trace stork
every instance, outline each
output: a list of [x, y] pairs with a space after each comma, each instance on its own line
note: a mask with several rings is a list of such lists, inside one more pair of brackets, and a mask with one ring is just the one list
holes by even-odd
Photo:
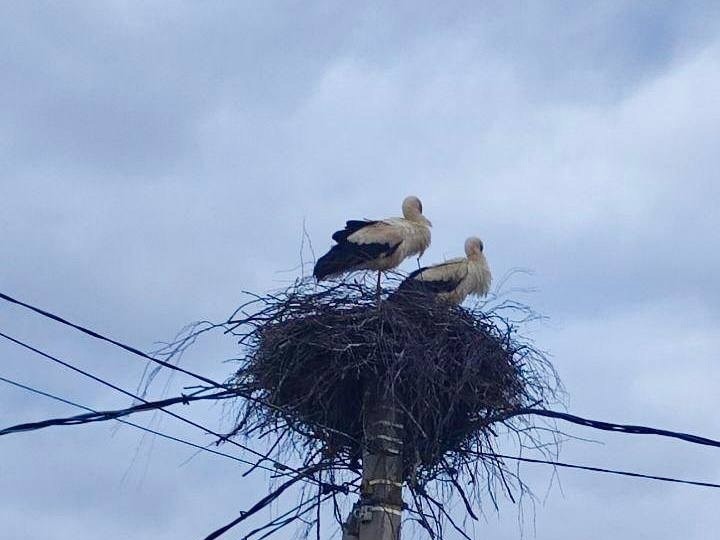
[[466, 257], [454, 258], [442, 263], [421, 268], [413, 272], [403, 281], [398, 289], [398, 293], [414, 293], [434, 295], [437, 299], [455, 304], [461, 304], [468, 295], [487, 296], [491, 282], [491, 274], [484, 253], [483, 241], [476, 237], [469, 237], [465, 243], [465, 249]]
[[419, 258], [428, 247], [431, 240], [431, 222], [422, 214], [422, 202], [415, 196], [407, 196], [402, 203], [403, 217], [396, 217], [379, 220], [348, 220], [344, 229], [335, 232], [331, 238], [337, 243], [317, 261], [313, 273], [316, 279], [320, 280], [353, 271], [366, 269], [378, 271], [378, 293], [379, 295], [381, 272], [398, 266], [405, 258], [417, 254]]

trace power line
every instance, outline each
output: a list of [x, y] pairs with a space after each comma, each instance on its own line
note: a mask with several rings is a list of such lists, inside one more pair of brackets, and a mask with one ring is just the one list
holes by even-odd
[[[255, 466], [256, 464], [252, 462], [236, 456], [215, 450], [156, 430], [119, 418], [113, 418], [117, 421], [135, 428], [187, 446], [213, 454], [228, 458], [250, 466]], [[98, 411], [70, 400], [6, 378], [0, 376], [1, 381], [25, 390], [75, 407], [93, 413], [98, 413]], [[257, 466], [271, 472], [277, 472], [273, 469], [259, 465]]]
[[[276, 471], [259, 463], [254, 463], [232, 455], [205, 447], [180, 438], [163, 433], [120, 418], [112, 418], [117, 421], [135, 428], [184, 445], [206, 452], [231, 459], [238, 462], [265, 470], [276, 474], [287, 475]], [[272, 493], [262, 499], [250, 509], [241, 513], [241, 517], [211, 534], [206, 538], [216, 538], [252, 515], [280, 496], [287, 488], [299, 481], [308, 481], [305, 476], [297, 476], [291, 478]], [[0, 376], [1, 381], [19, 388], [87, 411], [96, 414], [103, 414], [88, 407], [72, 401], [4, 377]], [[300, 512], [298, 516], [304, 514], [299, 509], [308, 504], [308, 500], [278, 517], [271, 522], [271, 526], [294, 512]], [[327, 494], [320, 502], [326, 502], [332, 495], [333, 489], [327, 489], [333, 484], [317, 483], [322, 489], [321, 493]], [[267, 527], [262, 527], [253, 531], [248, 537], [256, 533]], [[316, 464], [313, 469], [317, 471], [320, 465]], [[310, 473], [315, 472], [311, 469]]]
[[[480, 456], [513, 460], [530, 463], [551, 465], [557, 467], [646, 479], [713, 488], [720, 488], [720, 484], [705, 482], [685, 480], [674, 478], [642, 474], [629, 471], [623, 471], [569, 463], [498, 454], [476, 453]], [[118, 418], [114, 419], [119, 422], [166, 439], [206, 452], [230, 459], [248, 465], [256, 465], [251, 462], [235, 456], [208, 448], [177, 437]], [[6, 383], [36, 394], [94, 413], [98, 411], [72, 401], [0, 376], [0, 380]], [[244, 512], [242, 517], [212, 534], [207, 538], [214, 538], [248, 516]], [[272, 469], [258, 464], [258, 467], [271, 472], [276, 472]], [[277, 498], [277, 491], [272, 498]], [[328, 500], [329, 495], [323, 499]]]
[[230, 398], [234, 396], [229, 393], [217, 393], [208, 395], [183, 395], [154, 402], [147, 402], [123, 409], [104, 411], [97, 411], [69, 417], [49, 419], [35, 422], [30, 422], [8, 427], [0, 430], [0, 436], [21, 432], [34, 431], [54, 426], [76, 425], [111, 420], [141, 412], [158, 409], [179, 403], [188, 404], [193, 401], [210, 399], [214, 400]]
[[654, 435], [682, 440], [690, 443], [720, 448], [720, 441], [692, 434], [638, 425], [619, 424], [603, 421], [590, 419], [562, 412], [544, 409], [522, 408], [507, 413], [502, 415], [492, 421], [501, 420], [505, 420], [515, 416], [526, 415], [531, 415], [547, 417], [561, 420], [599, 430], [617, 432], [631, 434]]
[[[720, 441], [691, 434], [644, 426], [619, 424], [589, 419], [562, 412], [543, 409], [524, 408], [511, 411], [493, 420], [502, 420], [521, 415], [535, 415], [558, 419], [596, 429], [634, 434], [648, 434], [674, 438], [697, 444], [720, 447]], [[60, 316], [0, 292], [0, 299], [20, 306], [91, 336], [119, 347], [133, 354], [173, 370], [183, 373], [217, 388], [228, 389], [228, 387], [213, 380], [170, 363], [151, 356], [132, 346], [123, 343], [85, 327], [71, 322]], [[260, 401], [253, 397], [238, 392], [242, 397], [256, 401]]]
[[12, 385], [30, 392], [50, 398], [57, 401], [89, 411], [96, 412], [89, 408], [78, 404], [65, 398], [60, 397], [44, 391], [31, 387], [10, 379], [5, 378], [0, 375], [0, 380], [8, 384]]
[[21, 306], [45, 317], [75, 329], [94, 338], [110, 343], [131, 353], [170, 369], [183, 373], [203, 382], [218, 388], [224, 388], [224, 385], [203, 376], [149, 355], [136, 348], [99, 333], [93, 330], [71, 322], [58, 315], [9, 296], [0, 291], [0, 299], [4, 300], [13, 304]]
[[[20, 424], [0, 429], [0, 436], [43, 429], [54, 426], [61, 426], [76, 425], [111, 420], [116, 420], [182, 443], [200, 449], [220, 455], [226, 455], [220, 452], [213, 451], [205, 447], [152, 430], [121, 419], [122, 416], [127, 416], [135, 413], [158, 409], [165, 406], [180, 403], [187, 404], [192, 401], [211, 399], [224, 399], [233, 397], [231, 393], [219, 393], [202, 396], [181, 396], [153, 402], [148, 402], [124, 409], [105, 411], [98, 411], [66, 399], [0, 376], [0, 380], [7, 383], [34, 393], [89, 411], [85, 414], [25, 423]], [[312, 477], [306, 478], [307, 472], [299, 471], [269, 458], [264, 458], [274, 464], [274, 469], [246, 460], [229, 455], [227, 456], [239, 462], [287, 477], [290, 473], [279, 473], [278, 470], [290, 470], [296, 473], [301, 480], [312, 481], [324, 488], [329, 487], [341, 489], [337, 486], [318, 481]]]
[[[696, 444], [720, 447], [720, 441], [692, 434], [637, 425], [619, 424], [585, 418], [567, 413], [543, 409], [534, 409], [529, 408], [511, 411], [495, 420], [502, 420], [521, 415], [534, 415], [557, 419], [600, 430], [636, 434], [647, 434], [673, 438]], [[110, 343], [126, 351], [167, 368], [183, 373], [214, 387], [227, 390], [227, 385], [223, 385], [213, 380], [170, 363], [151, 356], [136, 348], [113, 339], [93, 330], [71, 322], [58, 315], [9, 296], [0, 291], [0, 299], [20, 306], [100, 340]], [[581, 469], [664, 481], [677, 482], [710, 487], [720, 487], [716, 484], [678, 480], [670, 478], [645, 475], [624, 471], [620, 471], [556, 462], [550, 462], [510, 456], [504, 456], [508, 459], [531, 462], [551, 464], [561, 467]], [[179, 419], [233, 444], [260, 457], [267, 459], [280, 469], [289, 469], [298, 474], [303, 474], [302, 472], [275, 461], [249, 448], [169, 411], [164, 411]], [[51, 356], [1, 333], [1, 336], [47, 357]], [[109, 386], [114, 386], [91, 375], [83, 373]], [[53, 359], [79, 372], [83, 372], [57, 359]], [[257, 399], [238, 392], [239, 396], [258, 401]], [[142, 399], [115, 387], [119, 391], [130, 395], [136, 399]]]
[[[73, 370], [93, 380], [111, 388], [127, 396], [146, 404], [150, 402], [135, 394], [123, 389], [73, 365], [60, 359], [56, 356], [52, 355], [4, 333], [0, 332], [0, 336], [51, 361]], [[200, 429], [217, 437], [222, 440], [227, 440], [245, 450], [264, 458], [261, 454], [246, 446], [231, 440], [195, 422], [173, 412], [166, 410], [161, 407], [154, 407], [179, 420]]]
[[[603, 468], [585, 465], [531, 458], [520, 456], [514, 456], [481, 452], [476, 452], [476, 456], [497, 459], [505, 459], [537, 464], [544, 464], [556, 467], [645, 479], [712, 488], [720, 488], [720, 484], [700, 481], [695, 481], [633, 472], [629, 471]], [[233, 460], [244, 464], [257, 467], [273, 473], [278, 471], [262, 465], [254, 463], [239, 457], [212, 449], [123, 419], [115, 417], [111, 419], [135, 428], [196, 449]], [[0, 381], [39, 395], [67, 404], [94, 414], [103, 414], [98, 411], [70, 400], [1, 376]], [[0, 435], [9, 430], [3, 429]]]
[[531, 463], [552, 465], [558, 467], [581, 470], [646, 479], [712, 488], [720, 488], [720, 484], [700, 481], [687, 480], [661, 476], [651, 475], [621, 470], [609, 469], [585, 465], [575, 464], [563, 462], [536, 459], [518, 456], [511, 456], [499, 454], [477, 452], [477, 456], [512, 460]]
[[[135, 407], [116, 411], [98, 411], [69, 400], [0, 376], [1, 381], [40, 395], [89, 411], [90, 414], [73, 416], [63, 419], [48, 420], [39, 422], [22, 424], [0, 430], [0, 436], [7, 434], [41, 429], [53, 425], [71, 425], [102, 420], [115, 420], [197, 449], [223, 456], [248, 465], [255, 466], [252, 462], [180, 439], [121, 419], [120, 416], [149, 409], [146, 404], [139, 405]], [[476, 456], [494, 459], [505, 459], [538, 464], [545, 464], [559, 467], [661, 481], [705, 487], [720, 488], [720, 484], [700, 481], [695, 481], [598, 467], [517, 456], [513, 456], [483, 452], [475, 452]], [[207, 399], [215, 396], [187, 396], [178, 398], [172, 398], [164, 401], [180, 402], [184, 399]], [[259, 465], [264, 470], [275, 472], [275, 470]]]
[[140, 401], [144, 401], [143, 399], [130, 392], [119, 387], [101, 378], [71, 364], [57, 357], [43, 351], [27, 343], [6, 334], [0, 330], [0, 337], [1, 337], [36, 354], [41, 356], [50, 361], [54, 362], [78, 373], [99, 383], [108, 387], [129, 397]]
[[[69, 368], [147, 405], [152, 405], [152, 409], [157, 409], [187, 424], [195, 427], [218, 438], [218, 440], [227, 442], [271, 463], [278, 470], [289, 471], [302, 476], [306, 480], [323, 486], [327, 483], [319, 481], [312, 476], [308, 476], [306, 472], [284, 464], [232, 439], [171, 411], [165, 409], [155, 403], [149, 402], [143, 398], [118, 387], [64, 361], [17, 339], [0, 332], [0, 336], [47, 359]], [[225, 386], [216, 385], [224, 391], [214, 395], [219, 399], [238, 394], [234, 390], [230, 390]], [[51, 425], [57, 425], [77, 423], [86, 423], [79, 420], [67, 419], [55, 419]], [[111, 415], [118, 411], [110, 411], [105, 413], [106, 417], [88, 421], [96, 421], [112, 419]], [[332, 484], [326, 484], [334, 489], [341, 489]], [[139, 406], [140, 410], [149, 410], [143, 409]]]
[[[212, 449], [129, 421], [119, 418], [117, 414], [124, 411], [111, 411], [101, 412], [73, 401], [1, 376], [0, 381], [39, 395], [88, 411], [90, 416], [106, 415], [107, 417], [96, 420], [114, 420], [138, 429], [187, 446], [206, 452], [231, 459], [240, 463], [264, 470], [282, 476], [288, 476], [289, 473], [278, 472], [278, 470], [239, 457]], [[0, 430], [0, 436], [8, 434], [35, 430], [54, 425], [73, 425], [90, 422], [94, 420], [60, 423], [53, 421], [44, 421], [33, 423], [21, 424]], [[317, 484], [324, 488], [342, 490], [339, 486], [326, 483], [320, 483], [312, 477], [308, 478], [301, 474], [298, 479], [305, 481], [313, 480]], [[80, 419], [89, 415], [78, 415], [74, 417], [70, 417], [64, 420]], [[192, 401], [194, 396], [185, 396]], [[142, 405], [130, 409], [141, 409]]]
[[[52, 320], [75, 329], [87, 335], [114, 345], [135, 355], [172, 370], [180, 372], [219, 389], [232, 390], [239, 396], [283, 413], [281, 408], [261, 400], [238, 388], [223, 384], [201, 375], [149, 355], [134, 347], [104, 335], [96, 331], [71, 322], [58, 315], [0, 292], [0, 299], [25, 308]], [[333, 432], [353, 441], [358, 442], [350, 435], [319, 423], [312, 423], [317, 427], [327, 431]], [[5, 335], [2, 336], [31, 350], [35, 349]], [[48, 357], [43, 352], [34, 351], [42, 355]], [[134, 399], [140, 399], [133, 395]], [[56, 361], [58, 359], [48, 358]], [[105, 381], [98, 381], [107, 384]]]

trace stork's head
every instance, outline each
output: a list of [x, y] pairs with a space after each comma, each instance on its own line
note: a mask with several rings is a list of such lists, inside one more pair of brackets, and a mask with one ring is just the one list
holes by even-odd
[[484, 247], [482, 240], [477, 237], [469, 237], [465, 242], [465, 252], [467, 257], [471, 259], [479, 257], [483, 253]]
[[412, 221], [424, 223], [428, 226], [432, 226], [431, 222], [426, 218], [424, 216], [422, 212], [423, 210], [422, 204], [419, 198], [415, 196], [408, 196], [403, 200], [402, 207], [402, 211], [404, 218]]

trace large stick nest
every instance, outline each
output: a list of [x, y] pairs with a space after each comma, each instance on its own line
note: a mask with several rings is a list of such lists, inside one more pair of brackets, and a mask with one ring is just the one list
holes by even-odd
[[514, 409], [546, 403], [556, 387], [556, 378], [544, 356], [516, 334], [515, 323], [533, 316], [525, 307], [509, 302], [496, 302], [494, 308], [481, 304], [473, 308], [453, 306], [424, 296], [400, 297], [385, 289], [380, 303], [375, 287], [359, 282], [320, 287], [302, 280], [280, 294], [258, 297], [251, 316], [231, 319], [230, 329], [247, 349], [233, 383], [246, 394], [257, 399], [245, 400], [235, 432], [247, 435], [276, 432], [280, 426], [290, 431], [294, 444], [347, 464], [352, 470], [362, 453], [364, 416], [377, 401], [366, 396], [382, 394], [382, 400], [402, 410], [405, 475], [407, 481], [417, 486], [477, 459], [479, 454], [492, 451], [495, 433], [492, 423]]

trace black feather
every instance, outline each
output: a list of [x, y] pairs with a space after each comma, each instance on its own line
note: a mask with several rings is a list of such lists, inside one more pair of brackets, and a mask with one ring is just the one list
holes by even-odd
[[346, 222], [345, 229], [337, 231], [332, 235], [332, 239], [339, 243], [341, 243], [347, 240], [348, 236], [354, 233], [367, 226], [372, 225], [378, 223], [378, 221], [366, 220], [350, 220]]
[[402, 282], [398, 288], [398, 293], [423, 294], [434, 295], [453, 291], [460, 283], [461, 279], [449, 280], [430, 280], [422, 279], [422, 273], [430, 267], [423, 267], [414, 271]]
[[401, 242], [395, 244], [381, 243], [355, 244], [344, 239], [332, 247], [327, 254], [323, 255], [316, 263], [313, 273], [316, 279], [320, 280], [328, 276], [362, 268], [365, 263], [380, 258], [390, 256], [396, 251]]

